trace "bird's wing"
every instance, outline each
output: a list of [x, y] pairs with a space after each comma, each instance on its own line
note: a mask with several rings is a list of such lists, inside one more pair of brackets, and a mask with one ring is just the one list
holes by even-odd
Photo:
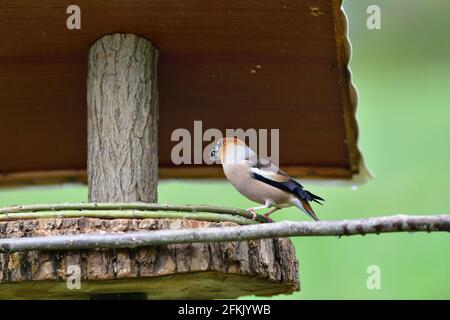
[[291, 179], [285, 172], [280, 169], [269, 160], [262, 158], [258, 158], [255, 160], [250, 160], [251, 170], [253, 174], [260, 175], [268, 179], [273, 180], [277, 182], [286, 182]]
[[269, 161], [264, 159], [256, 159], [250, 162], [251, 168], [250, 166], [251, 175], [254, 179], [258, 180], [271, 186], [292, 194], [301, 199], [309, 201], [314, 201], [320, 204], [318, 200], [325, 201], [321, 198], [304, 189], [304, 187], [298, 182], [290, 177], [283, 171]]

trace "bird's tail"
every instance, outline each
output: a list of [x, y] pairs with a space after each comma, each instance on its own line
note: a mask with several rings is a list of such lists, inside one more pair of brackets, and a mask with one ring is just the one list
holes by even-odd
[[312, 193], [307, 190], [304, 191], [309, 195], [309, 199], [307, 198], [309, 201], [313, 201], [321, 205], [323, 204], [319, 201], [325, 201], [324, 199]]
[[304, 199], [298, 198], [294, 198], [292, 201], [293, 204], [300, 209], [305, 212], [305, 213], [316, 221], [320, 221], [319, 220], [308, 201]]

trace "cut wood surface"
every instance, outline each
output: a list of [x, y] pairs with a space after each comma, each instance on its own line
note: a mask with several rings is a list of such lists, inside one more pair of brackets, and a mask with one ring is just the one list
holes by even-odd
[[[204, 299], [217, 298], [233, 298], [244, 295], [273, 295], [283, 293], [290, 293], [299, 289], [298, 266], [293, 245], [288, 238], [249, 241], [153, 246], [130, 249], [100, 249], [69, 251], [34, 251], [0, 254], [0, 298], [89, 298], [92, 294], [122, 292], [145, 292], [148, 298], [200, 298]], [[121, 234], [130, 232], [175, 229], [202, 229], [214, 227], [230, 227], [238, 225], [228, 222], [206, 222], [190, 220], [164, 219], [100, 219], [83, 217], [6, 221], [0, 223], [0, 238], [16, 238], [46, 236], [112, 233]], [[68, 290], [66, 283], [69, 266], [79, 267], [81, 272], [81, 289]]]

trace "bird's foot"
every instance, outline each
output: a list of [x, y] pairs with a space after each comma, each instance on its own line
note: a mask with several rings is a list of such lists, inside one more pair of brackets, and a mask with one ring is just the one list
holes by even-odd
[[252, 208], [248, 208], [250, 209], [245, 210], [252, 215], [252, 220], [256, 220], [257, 216], [257, 215], [254, 209]]
[[269, 217], [270, 213], [267, 213], [262, 216], [267, 219], [269, 222], [273, 222], [273, 220]]

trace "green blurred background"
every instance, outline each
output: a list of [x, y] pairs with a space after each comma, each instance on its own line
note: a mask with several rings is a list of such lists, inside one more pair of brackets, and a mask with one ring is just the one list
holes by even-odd
[[[350, 23], [350, 36], [353, 47], [352, 72], [359, 94], [358, 118], [360, 127], [360, 147], [375, 178], [357, 189], [340, 186], [308, 185], [310, 190], [326, 198], [326, 205], [316, 210], [321, 219], [342, 219], [395, 214], [399, 213], [428, 215], [450, 212], [450, 1], [446, 0], [377, 0], [346, 0], [345, 7]], [[340, 238], [295, 238], [294, 241], [299, 259], [302, 291], [292, 295], [274, 297], [284, 299], [450, 299], [450, 238], [447, 233], [411, 234], [406, 233]], [[228, 182], [198, 183], [168, 181], [159, 184], [159, 202], [186, 203], [208, 203], [246, 208], [253, 204], [237, 193]], [[0, 191], [0, 206], [18, 204], [71, 201], [87, 201], [87, 187], [70, 185], [50, 188], [33, 188]], [[381, 7], [382, 30], [371, 30], [366, 28], [367, 8], [371, 3]], [[367, 289], [367, 269], [372, 264], [381, 268], [381, 290]], [[292, 208], [276, 213], [274, 220], [307, 220], [306, 216]]]

